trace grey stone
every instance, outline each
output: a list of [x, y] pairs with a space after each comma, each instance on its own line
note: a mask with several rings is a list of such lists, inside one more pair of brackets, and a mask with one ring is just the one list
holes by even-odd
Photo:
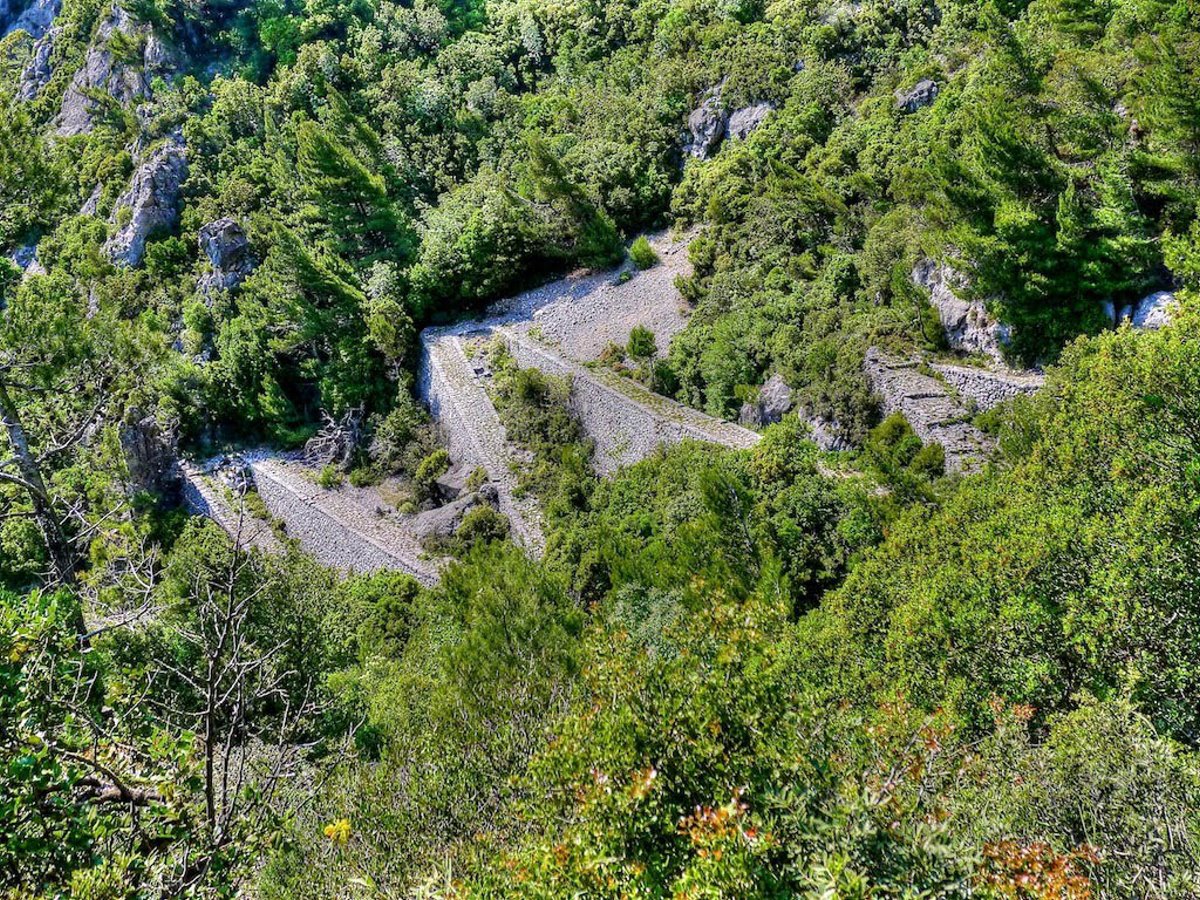
[[58, 135], [66, 137], [89, 132], [93, 126], [93, 116], [99, 107], [89, 94], [99, 92], [107, 94], [124, 106], [149, 95], [149, 82], [141, 67], [129, 65], [116, 59], [109, 45], [115, 33], [131, 38], [149, 33], [149, 26], [138, 26], [124, 9], [115, 4], [101, 24], [92, 43], [87, 50], [83, 65], [75, 74], [65, 93], [56, 122]]
[[130, 493], [149, 493], [173, 503], [179, 497], [180, 475], [174, 442], [162, 432], [154, 416], [143, 416], [134, 410], [127, 421], [122, 424], [119, 430], [119, 439], [127, 470], [127, 488]]
[[896, 108], [910, 114], [930, 105], [936, 100], [939, 92], [939, 87], [937, 83], [929, 79], [923, 79], [913, 86], [910, 90], [897, 95]]
[[60, 26], [53, 26], [34, 42], [30, 58], [23, 69], [17, 85], [17, 98], [23, 101], [33, 100], [49, 81], [53, 73], [51, 58], [55, 43], [62, 30]]
[[474, 470], [469, 466], [459, 464], [452, 467], [435, 480], [435, 486], [440, 497], [447, 502], [455, 500], [464, 494], [466, 487], [471, 475]]
[[935, 363], [931, 367], [941, 379], [978, 410], [988, 410], [1015, 397], [1033, 394], [1044, 385], [1044, 376], [1037, 372], [1018, 372], [1000, 371], [964, 366]]
[[254, 270], [256, 263], [250, 252], [249, 241], [242, 227], [234, 219], [226, 217], [204, 225], [199, 232], [199, 245], [209, 260], [212, 270], [201, 277], [199, 285], [202, 294], [208, 296], [218, 290], [230, 290], [241, 284]]
[[956, 291], [965, 287], [965, 279], [951, 268], [928, 258], [916, 265], [911, 275], [914, 283], [929, 290], [931, 303], [937, 311], [951, 349], [965, 353], [983, 353], [999, 363], [1003, 363], [1003, 350], [1010, 341], [1009, 329], [994, 319], [980, 300], [963, 300]]
[[995, 447], [995, 441], [970, 423], [971, 412], [938, 378], [920, 371], [920, 361], [893, 357], [876, 348], [871, 348], [866, 355], [864, 367], [872, 388], [879, 395], [883, 414], [902, 413], [922, 442], [942, 444], [945, 454], [946, 472], [970, 472], [976, 470]]
[[143, 63], [147, 71], [156, 74], [167, 74], [176, 70], [182, 65], [183, 59], [177, 48], [158, 34], [152, 31], [147, 35], [143, 55]]
[[99, 204], [103, 189], [103, 185], [98, 183], [82, 206], [79, 211], [79, 215], [95, 216], [98, 212]]
[[[49, 30], [61, 8], [61, 0], [35, 0], [16, 15], [4, 29], [5, 34], [21, 29], [35, 39], [39, 39]], [[3, 5], [0, 5], [0, 13], [2, 13]], [[0, 14], [0, 21], [5, 17]]]
[[763, 385], [756, 400], [744, 404], [739, 414], [739, 424], [748, 427], [760, 427], [779, 422], [792, 407], [792, 390], [779, 374], [775, 374]]
[[1110, 300], [1102, 302], [1101, 307], [1102, 311], [1108, 320], [1115, 325], [1118, 321], [1118, 311], [1113, 301]]
[[774, 108], [772, 104], [763, 102], [737, 110], [729, 118], [727, 126], [727, 133], [730, 137], [743, 140], [759, 127]]
[[186, 149], [181, 139], [172, 138], [162, 145], [137, 167], [133, 175], [129, 189], [117, 199], [113, 214], [114, 223], [121, 210], [128, 209], [131, 213], [128, 223], [119, 228], [108, 240], [103, 249], [115, 265], [130, 267], [139, 266], [144, 256], [146, 239], [156, 232], [174, 228], [178, 222], [180, 191], [188, 171]]
[[688, 129], [690, 136], [685, 148], [687, 154], [697, 159], [703, 160], [709, 158], [724, 137], [728, 122], [728, 117], [722, 106], [720, 85], [707, 91], [699, 106], [690, 113], [688, 120]]
[[28, 269], [30, 265], [36, 261], [37, 257], [37, 248], [36, 244], [30, 244], [18, 248], [11, 253], [10, 258], [14, 264], [24, 271]]
[[439, 508], [420, 514], [413, 519], [410, 526], [415, 537], [423, 543], [431, 541], [447, 540], [453, 537], [466, 514], [472, 510], [485, 504], [497, 508], [499, 501], [496, 485], [486, 484], [478, 491], [461, 497]]
[[852, 444], [843, 434], [843, 430], [838, 422], [821, 416], [808, 415], [803, 409], [798, 412], [809, 426], [812, 439], [819, 449], [825, 452], [840, 452], [852, 449]]
[[1132, 326], [1139, 329], [1156, 330], [1170, 324], [1173, 318], [1176, 301], [1176, 297], [1172, 292], [1158, 291], [1144, 298], [1132, 308], [1131, 319]]

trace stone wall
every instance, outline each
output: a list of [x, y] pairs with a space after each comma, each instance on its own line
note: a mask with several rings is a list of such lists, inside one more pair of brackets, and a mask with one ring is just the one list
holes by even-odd
[[523, 368], [535, 368], [548, 374], [571, 379], [573, 406], [587, 434], [596, 444], [594, 464], [599, 474], [610, 474], [622, 466], [638, 462], [654, 453], [660, 446], [695, 440], [739, 448], [754, 446], [760, 435], [747, 429], [710, 417], [655, 394], [631, 382], [616, 386], [604, 383], [607, 373], [588, 369], [565, 358], [535, 341], [503, 327], [499, 331], [516, 361]]
[[972, 367], [947, 364], [932, 364], [932, 368], [944, 382], [954, 389], [962, 398], [979, 410], [989, 410], [1010, 399], [1034, 393], [1044, 385], [1044, 376], [1036, 373], [1016, 373], [998, 372]]
[[866, 355], [865, 370], [874, 391], [879, 395], [883, 412], [888, 415], [898, 412], [904, 416], [922, 441], [940, 443], [945, 451], [945, 464], [947, 472], [969, 472], [977, 469], [994, 448], [994, 441], [970, 422], [971, 412], [938, 378], [923, 372], [917, 360], [892, 357], [876, 348], [871, 348]]

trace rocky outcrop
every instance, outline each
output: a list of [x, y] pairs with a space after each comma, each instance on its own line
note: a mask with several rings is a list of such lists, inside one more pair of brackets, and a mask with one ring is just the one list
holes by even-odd
[[471, 510], [483, 505], [499, 508], [499, 494], [495, 485], [486, 484], [478, 491], [462, 496], [439, 508], [422, 513], [414, 518], [410, 524], [414, 536], [424, 545], [437, 544], [453, 538], [464, 518]]
[[971, 423], [971, 412], [936, 376], [922, 372], [920, 361], [893, 357], [876, 348], [870, 348], [865, 359], [865, 370], [873, 389], [880, 398], [882, 411], [887, 415], [900, 412], [923, 442], [941, 444], [945, 451], [946, 472], [970, 472], [977, 469], [994, 448], [994, 441]]
[[927, 259], [917, 264], [911, 274], [913, 282], [929, 291], [931, 303], [937, 312], [950, 348], [961, 353], [982, 353], [1003, 364], [1003, 349], [1011, 341], [1008, 327], [999, 323], [989, 314], [981, 300], [963, 300], [957, 292], [965, 288], [965, 279], [953, 269], [936, 261]]
[[146, 493], [171, 503], [178, 501], [180, 482], [180, 475], [174, 443], [159, 427], [154, 416], [143, 416], [135, 412], [119, 427], [119, 440], [127, 471], [127, 489], [131, 494]]
[[738, 139], [744, 139], [760, 126], [767, 116], [775, 108], [771, 103], [762, 102], [741, 108], [730, 114], [726, 112], [722, 100], [723, 82], [705, 92], [699, 106], [692, 111], [688, 119], [688, 138], [684, 148], [686, 154], [701, 160], [709, 159], [726, 136]]
[[728, 117], [723, 108], [720, 93], [720, 85], [707, 91], [699, 106], [690, 113], [688, 120], [688, 129], [690, 137], [685, 147], [685, 152], [692, 157], [703, 160], [708, 158], [716, 149], [724, 135], [728, 122]]
[[114, 5], [102, 22], [86, 53], [83, 65], [75, 74], [65, 93], [56, 124], [58, 134], [65, 137], [89, 132], [93, 126], [93, 117], [100, 107], [92, 96], [96, 92], [108, 95], [123, 106], [147, 96], [149, 92], [149, 81], [142, 67], [118, 59], [111, 46], [115, 34], [120, 34], [129, 39], [144, 39], [149, 27], [136, 24], [126, 11], [118, 5]]
[[1149, 295], [1136, 303], [1118, 307], [1111, 301], [1105, 301], [1102, 305], [1103, 312], [1114, 326], [1129, 321], [1133, 328], [1153, 330], [1166, 326], [1172, 321], [1177, 302], [1176, 294], [1166, 291], [1159, 291]]
[[759, 103], [737, 110], [730, 115], [727, 127], [727, 133], [729, 137], [741, 140], [746, 138], [759, 127], [774, 108], [773, 104], [765, 103]]
[[1131, 313], [1131, 323], [1134, 328], [1153, 330], [1161, 328], [1169, 324], [1172, 320], [1177, 301], [1175, 295], [1170, 292], [1160, 291], [1145, 297], [1134, 306]]
[[19, 3], [8, 3], [0, 2], [0, 32], [6, 34], [21, 29], [35, 39], [39, 39], [48, 31], [61, 8], [61, 0], [35, 0], [22, 8]]
[[30, 57], [22, 71], [17, 86], [17, 98], [23, 101], [34, 100], [53, 75], [52, 56], [54, 45], [62, 31], [61, 26], [53, 26], [35, 41]]
[[1010, 399], [1033, 394], [1044, 385], [1045, 379], [1041, 373], [997, 371], [966, 366], [934, 363], [931, 367], [941, 380], [952, 388], [970, 406], [982, 411], [989, 410]]
[[22, 280], [33, 276], [46, 274], [46, 270], [38, 258], [36, 244], [30, 244], [18, 248], [10, 254], [11, 261], [22, 270]]
[[820, 450], [827, 452], [840, 452], [852, 449], [853, 445], [844, 435], [842, 427], [838, 421], [810, 413], [802, 407], [798, 410], [798, 414], [809, 426], [811, 438]]
[[896, 108], [907, 114], [911, 114], [934, 103], [939, 93], [939, 85], [931, 79], [923, 79], [910, 89], [897, 95]]
[[204, 297], [210, 296], [219, 291], [231, 290], [239, 285], [253, 272], [256, 263], [250, 251], [248, 238], [240, 225], [231, 218], [223, 218], [202, 226], [199, 232], [199, 244], [209, 261], [212, 270], [200, 277], [199, 288]]
[[775, 374], [762, 386], [756, 399], [745, 403], [741, 408], [738, 421], [742, 426], [750, 428], [761, 427], [779, 422], [792, 409], [792, 390], [779, 374]]
[[174, 228], [178, 222], [180, 190], [187, 173], [187, 160], [186, 149], [180, 139], [172, 138], [158, 148], [135, 170], [129, 189], [116, 200], [112, 219], [114, 223], [127, 219], [109, 239], [104, 248], [108, 257], [116, 265], [130, 267], [138, 266], [143, 258], [147, 239], [157, 232]]

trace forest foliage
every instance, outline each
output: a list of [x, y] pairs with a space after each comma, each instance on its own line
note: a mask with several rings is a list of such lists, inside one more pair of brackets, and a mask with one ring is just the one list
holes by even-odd
[[[138, 109], [98, 105], [90, 133], [55, 137], [58, 106], [109, 8], [96, 0], [63, 0], [48, 79], [33, 99], [16, 99], [32, 41], [20, 30], [0, 40], [0, 400], [6, 459], [0, 478], [0, 895], [17, 898], [766, 897], [1189, 898], [1200, 891], [1200, 316], [1200, 5], [1193, 0], [290, 0], [212, 4], [141, 0], [123, 7], [184, 60]], [[534, 561], [510, 541], [499, 517], [480, 512], [454, 540], [456, 559], [433, 588], [394, 572], [341, 577], [296, 550], [268, 556], [172, 506], [129, 460], [128, 444], [151, 426], [192, 454], [257, 443], [296, 448], [329, 419], [357, 416], [367, 434], [349, 481], [405, 474], [422, 503], [450, 463], [414, 396], [420, 328], [478, 312], [487, 302], [574, 268], [658, 263], [644, 233], [669, 226], [690, 235], [689, 324], [667, 347], [642, 328], [620, 350], [657, 391], [726, 418], [778, 372], [810, 415], [835, 420], [860, 450], [822, 455], [796, 415], [770, 427], [750, 451], [683, 443], [601, 480], [569, 403], [570, 386], [491, 351], [493, 401], [509, 434], [531, 457], [521, 482], [545, 510], [547, 555]], [[1047, 387], [988, 414], [1000, 451], [979, 474], [957, 478], [901, 417], [882, 418], [861, 365], [866, 349], [944, 351], [936, 316], [910, 275], [924, 258], [945, 261], [1011, 332], [1010, 363], [1046, 366]], [[118, 199], [147, 150], [174, 136], [188, 147], [179, 226], [152, 234], [140, 267], [114, 266], [103, 246], [123, 220]], [[726, 110], [769, 103], [762, 126], [702, 161], [684, 154], [688, 116], [718, 86]], [[234, 289], [207, 291], [200, 228], [225, 216], [244, 226], [255, 270]], [[1182, 301], [1174, 324], [1156, 332], [1113, 326], [1105, 311], [1170, 286]], [[902, 98], [926, 78], [939, 86], [932, 102], [909, 109]], [[114, 57], [136, 67], [144, 37], [116, 40]], [[39, 272], [9, 261], [36, 247]]]

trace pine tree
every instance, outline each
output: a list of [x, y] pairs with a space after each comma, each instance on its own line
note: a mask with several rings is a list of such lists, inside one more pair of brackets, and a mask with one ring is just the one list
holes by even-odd
[[413, 236], [391, 203], [383, 178], [369, 170], [347, 146], [316, 122], [306, 121], [300, 125], [297, 133], [299, 170], [309, 197], [314, 201], [340, 252], [352, 260], [363, 265], [385, 258], [403, 262], [412, 252]]

